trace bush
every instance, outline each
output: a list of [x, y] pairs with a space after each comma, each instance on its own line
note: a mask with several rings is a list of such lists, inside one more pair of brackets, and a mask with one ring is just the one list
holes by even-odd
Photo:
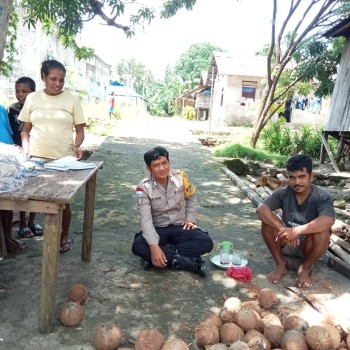
[[[264, 148], [269, 152], [279, 153], [280, 154], [290, 156], [298, 154], [307, 154], [317, 159], [320, 155], [322, 142], [321, 138], [322, 128], [308, 125], [303, 125], [298, 131], [291, 131], [287, 125], [284, 118], [279, 118], [277, 122], [271, 122], [262, 130], [261, 137]], [[334, 153], [336, 149], [336, 143], [330, 142], [332, 152]]]
[[194, 120], [196, 115], [195, 113], [195, 109], [194, 108], [190, 106], [186, 106], [183, 110], [182, 113], [183, 117], [188, 120]]

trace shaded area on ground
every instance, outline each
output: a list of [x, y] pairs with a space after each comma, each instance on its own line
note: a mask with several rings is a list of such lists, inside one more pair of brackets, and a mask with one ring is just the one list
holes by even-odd
[[[208, 148], [204, 146], [188, 131], [190, 124], [176, 119], [139, 117], [134, 119], [118, 121], [107, 137], [94, 151], [89, 160], [104, 161], [103, 169], [98, 173], [92, 254], [91, 264], [80, 261], [81, 237], [83, 214], [83, 190], [78, 193], [72, 205], [73, 215], [71, 235], [76, 241], [69, 253], [60, 256], [57, 296], [57, 316], [59, 307], [67, 300], [68, 289], [75, 283], [83, 283], [89, 288], [89, 297], [85, 305], [85, 316], [79, 327], [69, 328], [63, 327], [56, 318], [54, 332], [48, 335], [39, 334], [37, 328], [41, 274], [42, 237], [26, 239], [27, 249], [18, 255], [11, 255], [0, 261], [0, 296], [0, 349], [92, 349], [91, 338], [94, 327], [100, 322], [115, 321], [119, 324], [124, 336], [123, 346], [133, 347], [132, 343], [140, 329], [155, 328], [161, 331], [165, 338], [176, 336], [191, 344], [190, 349], [198, 349], [194, 344], [194, 326], [211, 310], [216, 310], [221, 307], [225, 296], [237, 296], [244, 300], [256, 298], [258, 289], [272, 285], [264, 278], [274, 265], [260, 235], [260, 223], [255, 214], [255, 206], [221, 169], [223, 165], [213, 157]], [[215, 243], [214, 253], [218, 250], [219, 242], [230, 239], [248, 260], [253, 273], [253, 282], [245, 284], [237, 282], [209, 262], [209, 255], [204, 257], [207, 263], [207, 277], [203, 278], [188, 272], [152, 269], [145, 271], [141, 268], [140, 259], [132, 254], [130, 249], [134, 234], [139, 230], [134, 194], [136, 185], [146, 173], [143, 157], [143, 152], [156, 145], [166, 146], [170, 153], [170, 160], [173, 168], [184, 168], [198, 188], [198, 225], [209, 232]], [[316, 269], [313, 277], [316, 284], [309, 293], [322, 302], [325, 310], [349, 303], [349, 281], [329, 268]], [[317, 321], [321, 316], [283, 287], [295, 285], [296, 272], [290, 271], [280, 284], [272, 286], [278, 293], [281, 304]], [[38, 214], [38, 223], [43, 217]]]

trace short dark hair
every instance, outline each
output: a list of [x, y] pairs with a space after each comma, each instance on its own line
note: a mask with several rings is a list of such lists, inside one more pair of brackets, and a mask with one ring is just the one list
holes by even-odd
[[161, 157], [166, 157], [168, 161], [169, 159], [169, 154], [167, 150], [163, 147], [158, 146], [156, 147], [151, 149], [144, 154], [144, 160], [147, 165], [150, 166], [152, 161], [159, 159]]
[[23, 76], [24, 77], [20, 77], [15, 83], [15, 85], [20, 84], [25, 84], [29, 86], [31, 91], [34, 92], [36, 89], [36, 84], [34, 80], [32, 78]]
[[61, 70], [65, 73], [66, 73], [66, 69], [65, 69], [64, 65], [56, 60], [47, 60], [42, 62], [41, 71], [41, 78], [48, 75], [51, 70], [56, 69]]
[[292, 172], [297, 171], [301, 171], [305, 168], [309, 174], [310, 173], [311, 173], [313, 168], [312, 161], [311, 157], [307, 155], [296, 155], [289, 158], [287, 164], [287, 171], [291, 171]]

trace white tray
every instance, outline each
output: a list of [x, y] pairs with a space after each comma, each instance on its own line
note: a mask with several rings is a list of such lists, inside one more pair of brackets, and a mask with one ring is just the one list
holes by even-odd
[[[247, 265], [248, 264], [248, 260], [244, 257], [242, 257], [241, 262], [241, 264], [239, 265], [225, 264], [221, 264], [220, 261], [220, 254], [216, 254], [211, 256], [210, 257], [210, 261], [216, 266], [222, 269], [226, 269], [225, 270], [232, 266], [237, 268], [238, 267], [242, 267]], [[232, 255], [230, 258], [232, 259]]]

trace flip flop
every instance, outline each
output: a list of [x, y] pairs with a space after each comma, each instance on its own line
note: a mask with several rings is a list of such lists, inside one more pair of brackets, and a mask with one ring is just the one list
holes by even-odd
[[32, 224], [34, 225], [30, 225], [29, 228], [31, 230], [34, 235], [35, 236], [39, 236], [43, 235], [44, 231], [42, 227], [38, 224]]
[[59, 250], [60, 253], [65, 253], [69, 251], [70, 251], [71, 247], [71, 244], [75, 242], [74, 239], [70, 239], [66, 242], [61, 244], [61, 246]]
[[20, 227], [17, 231], [19, 235], [23, 238], [30, 238], [34, 237], [34, 235], [30, 228], [27, 226], [25, 227]]

